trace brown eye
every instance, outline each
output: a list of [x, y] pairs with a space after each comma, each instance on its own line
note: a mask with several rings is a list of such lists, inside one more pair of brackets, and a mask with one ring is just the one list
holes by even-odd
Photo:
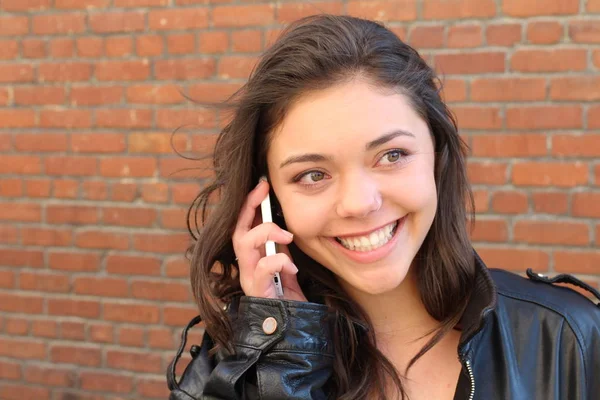
[[397, 162], [399, 160], [401, 155], [399, 151], [391, 151], [387, 153], [385, 157], [388, 162], [393, 163]]
[[310, 173], [310, 177], [311, 181], [316, 182], [321, 180], [324, 178], [324, 174], [322, 172], [316, 171], [314, 171]]

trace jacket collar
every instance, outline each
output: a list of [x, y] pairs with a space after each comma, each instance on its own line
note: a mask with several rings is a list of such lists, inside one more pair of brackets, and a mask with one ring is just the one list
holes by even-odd
[[466, 345], [483, 327], [485, 315], [496, 307], [497, 297], [497, 289], [487, 268], [477, 253], [473, 250], [475, 259], [475, 284], [466, 308], [460, 321], [460, 325], [462, 328], [462, 332], [459, 345], [459, 351], [462, 351]]

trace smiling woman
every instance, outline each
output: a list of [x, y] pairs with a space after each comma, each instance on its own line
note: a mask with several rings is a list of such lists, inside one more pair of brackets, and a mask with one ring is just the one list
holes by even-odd
[[[546, 284], [552, 281], [532, 275], [537, 282], [504, 272], [488, 270], [471, 246], [466, 228], [473, 202], [466, 175], [464, 146], [451, 113], [441, 99], [436, 75], [417, 52], [380, 24], [358, 18], [324, 15], [309, 17], [292, 24], [262, 58], [247, 83], [231, 100], [235, 116], [220, 134], [214, 153], [215, 181], [196, 198], [203, 222], [193, 249], [191, 281], [201, 314], [189, 326], [204, 320], [207, 328], [202, 345], [193, 347], [193, 359], [180, 380], [175, 379], [175, 367], [186, 339], [168, 371], [171, 399], [510, 399], [587, 399], [600, 391], [596, 377], [600, 372], [600, 310], [576, 292]], [[275, 214], [272, 223], [261, 223], [256, 208], [270, 194]], [[278, 254], [265, 256], [264, 245], [268, 240], [278, 243]], [[285, 298], [276, 298], [273, 279], [280, 276]], [[221, 196], [208, 215], [208, 198], [216, 191]], [[563, 279], [585, 286], [569, 277]]]

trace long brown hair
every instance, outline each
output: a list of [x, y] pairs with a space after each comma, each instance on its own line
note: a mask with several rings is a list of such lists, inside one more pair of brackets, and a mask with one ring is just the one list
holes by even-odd
[[[266, 159], [270, 134], [280, 124], [293, 103], [307, 93], [324, 89], [360, 76], [368, 78], [375, 86], [395, 90], [405, 94], [416, 111], [428, 125], [435, 145], [435, 178], [438, 194], [438, 208], [431, 228], [415, 259], [415, 264], [421, 298], [427, 310], [440, 324], [434, 335], [411, 361], [409, 367], [457, 325], [469, 299], [474, 279], [474, 258], [466, 227], [470, 211], [472, 218], [473, 198], [467, 181], [465, 164], [466, 146], [458, 134], [455, 120], [441, 98], [439, 79], [417, 52], [381, 24], [358, 18], [323, 14], [302, 19], [290, 25], [264, 54], [247, 81], [225, 104], [233, 109], [233, 118], [222, 130], [217, 140], [213, 156], [215, 180], [203, 189], [190, 208], [188, 223], [202, 219], [191, 231], [196, 241], [191, 253], [191, 284], [207, 331], [219, 347], [232, 351], [230, 322], [221, 306], [242, 293], [231, 238], [243, 202], [262, 174], [267, 174]], [[298, 280], [308, 299], [327, 304], [337, 317], [334, 326], [335, 357], [333, 376], [329, 389], [331, 398], [352, 400], [371, 398], [382, 399], [390, 398], [385, 388], [391, 379], [402, 399], [407, 398], [400, 373], [377, 348], [375, 335], [365, 312], [346, 295], [331, 272], [308, 257], [292, 244], [290, 250], [300, 270]], [[285, 220], [278, 218], [274, 221], [285, 229]]]

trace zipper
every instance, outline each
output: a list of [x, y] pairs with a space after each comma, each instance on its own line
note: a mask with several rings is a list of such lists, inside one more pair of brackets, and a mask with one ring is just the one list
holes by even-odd
[[475, 389], [475, 381], [473, 372], [471, 364], [469, 360], [465, 360], [465, 366], [466, 366], [469, 377], [470, 383], [470, 393], [468, 399], [468, 400], [472, 400], [474, 399]]

